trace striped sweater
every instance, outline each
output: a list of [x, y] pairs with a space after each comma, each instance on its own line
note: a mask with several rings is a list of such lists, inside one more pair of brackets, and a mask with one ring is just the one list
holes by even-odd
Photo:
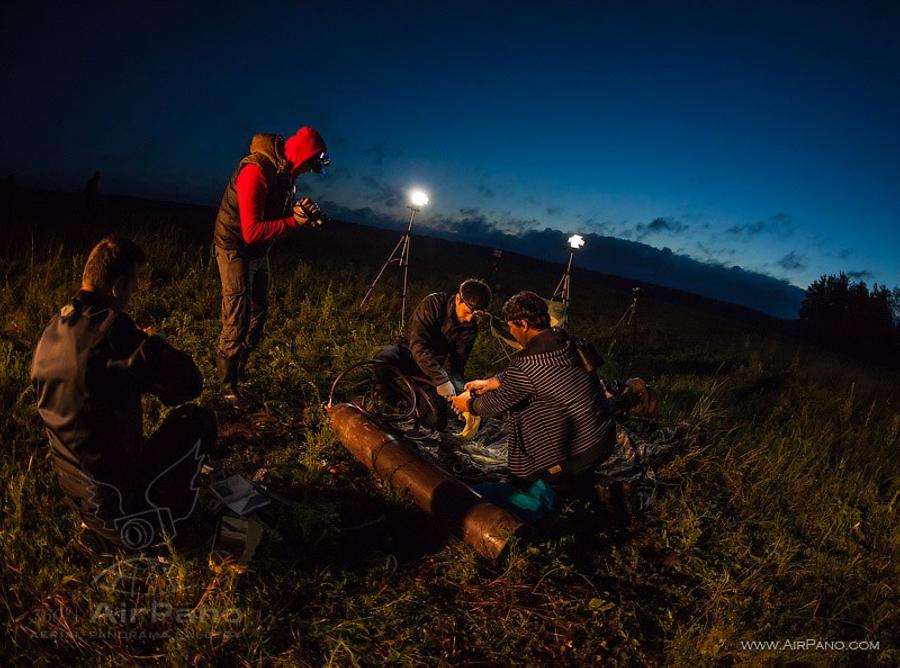
[[[507, 370], [502, 374], [499, 388], [474, 397], [468, 405], [475, 414], [491, 417], [507, 414], [508, 430], [508, 463], [511, 474], [517, 478], [534, 479], [546, 474], [557, 465], [563, 465], [574, 457], [588, 458], [590, 463], [603, 460], [611, 453], [615, 438], [614, 421], [596, 375], [585, 370], [581, 364], [573, 343], [564, 332], [546, 330], [533, 339], [525, 349], [516, 354]], [[597, 458], [591, 457], [592, 450], [597, 453]]]

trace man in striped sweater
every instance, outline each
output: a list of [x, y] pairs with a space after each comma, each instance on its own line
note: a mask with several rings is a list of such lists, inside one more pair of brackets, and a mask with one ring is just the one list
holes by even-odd
[[572, 338], [563, 331], [551, 329], [546, 302], [533, 292], [521, 292], [508, 299], [503, 310], [512, 336], [523, 346], [506, 371], [493, 378], [469, 381], [465, 387], [467, 391], [451, 400], [456, 410], [491, 417], [506, 414], [508, 423], [508, 465], [514, 484], [527, 485], [541, 479], [565, 490], [586, 471], [609, 456], [615, 442], [615, 423], [596, 374], [588, 372], [583, 366]]

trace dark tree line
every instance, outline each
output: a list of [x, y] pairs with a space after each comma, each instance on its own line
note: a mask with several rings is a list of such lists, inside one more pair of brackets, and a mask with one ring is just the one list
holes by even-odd
[[799, 317], [801, 334], [810, 342], [869, 361], [893, 367], [900, 367], [900, 288], [889, 289], [876, 283], [870, 290], [863, 281], [851, 282], [845, 273], [837, 275], [824, 275], [808, 287], [801, 308]]

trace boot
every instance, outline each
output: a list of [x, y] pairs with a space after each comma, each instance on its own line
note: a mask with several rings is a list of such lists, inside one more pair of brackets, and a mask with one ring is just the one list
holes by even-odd
[[240, 363], [240, 355], [236, 355], [232, 357], [226, 357], [222, 355], [217, 355], [216, 364], [217, 375], [221, 386], [221, 395], [226, 404], [235, 409], [241, 411], [250, 409], [251, 407], [249, 403], [241, 394], [238, 388], [238, 375]]
[[239, 383], [245, 382], [247, 378], [246, 369], [250, 351], [242, 348], [236, 357], [238, 361], [237, 374], [236, 378]]

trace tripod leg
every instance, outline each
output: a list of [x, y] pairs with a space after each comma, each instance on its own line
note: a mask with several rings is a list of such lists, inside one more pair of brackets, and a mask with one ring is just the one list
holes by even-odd
[[397, 243], [376, 277], [370, 285], [359, 306], [364, 306], [366, 302], [389, 265], [394, 262], [398, 261], [398, 258], [394, 258], [397, 252], [406, 239], [406, 234]]
[[398, 327], [398, 334], [402, 334], [405, 323], [405, 315], [407, 299], [408, 285], [409, 245], [410, 247], [410, 236], [408, 233], [405, 237], [401, 258], [401, 264], [403, 268], [403, 281], [401, 301], [401, 306], [400, 319]]
[[618, 322], [615, 328], [616, 330], [624, 321], [624, 328], [631, 327], [631, 334], [632, 336], [630, 350], [630, 354], [628, 362], [629, 367], [633, 364], [635, 355], [635, 349], [637, 328], [636, 313], [637, 300], [634, 299]]
[[632, 313], [632, 317], [630, 319], [632, 326], [632, 340], [631, 361], [632, 366], [635, 362], [636, 354], [637, 328], [636, 308], [637, 306], [637, 299], [635, 298], [633, 305]]
[[551, 298], [555, 300], [560, 295], [565, 278], [565, 274], [560, 280], [555, 289]]
[[612, 328], [612, 341], [610, 345], [610, 351], [612, 350], [612, 346], [618, 343], [619, 339], [619, 332], [622, 327], [626, 328], [630, 326], [635, 313], [635, 305], [633, 301], [626, 309], [616, 323]]
[[561, 278], [552, 296], [553, 301], [560, 301], [567, 307], [570, 299], [570, 270], [567, 270]]

